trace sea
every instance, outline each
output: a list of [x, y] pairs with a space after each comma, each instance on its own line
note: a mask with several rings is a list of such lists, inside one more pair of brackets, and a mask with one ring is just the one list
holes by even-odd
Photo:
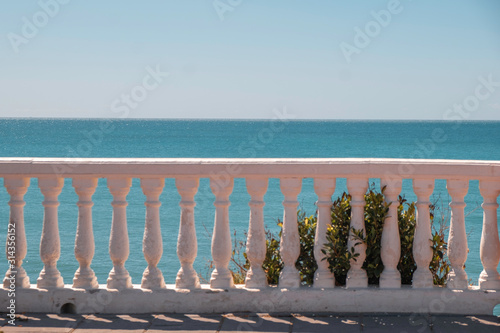
[[[0, 118], [0, 157], [86, 157], [215, 158], [349, 158], [406, 158], [484, 160], [500, 160], [500, 121], [473, 121], [453, 122], [431, 121], [362, 121], [340, 120], [297, 120], [277, 118], [267, 120], [196, 120], [64, 119]], [[161, 198], [160, 216], [163, 241], [163, 255], [159, 264], [167, 284], [173, 284], [180, 265], [176, 253], [180, 213], [178, 194], [173, 179], [167, 179]], [[112, 214], [111, 197], [105, 179], [100, 179], [93, 200], [93, 222], [95, 242], [95, 254], [92, 265], [100, 284], [105, 284], [112, 265], [108, 250]], [[67, 284], [71, 284], [78, 263], [74, 255], [74, 246], [78, 211], [77, 198], [70, 179], [66, 179], [59, 198], [60, 204], [58, 211], [61, 253], [57, 266]], [[130, 254], [125, 264], [135, 284], [140, 284], [143, 272], [147, 265], [142, 252], [145, 214], [144, 197], [138, 179], [134, 179], [127, 199], [129, 204], [127, 208]], [[42, 196], [34, 177], [25, 197], [25, 222], [28, 250], [23, 264], [30, 278], [31, 283], [35, 283], [43, 265], [40, 258], [39, 249], [43, 218]], [[201, 179], [195, 211], [198, 253], [194, 266], [204, 280], [209, 279], [211, 254], [210, 248], [214, 219], [213, 195], [208, 191], [209, 179]], [[466, 229], [469, 249], [466, 270], [471, 283], [477, 285], [482, 266], [480, 261], [479, 250], [482, 227], [482, 200], [478, 188], [478, 181], [471, 180], [466, 198]], [[236, 245], [245, 239], [248, 226], [250, 197], [246, 191], [244, 179], [237, 178], [230, 199], [230, 225], [233, 241]], [[279, 231], [276, 221], [283, 216], [282, 197], [278, 179], [270, 179], [265, 201], [264, 215], [266, 228], [275, 233]], [[445, 188], [445, 180], [438, 179], [431, 199], [445, 223], [449, 223], [449, 196]], [[303, 179], [302, 191], [298, 198], [300, 207], [308, 215], [315, 215], [317, 198], [314, 192], [312, 179]], [[9, 210], [9, 197], [0, 179], [0, 239], [6, 239]], [[410, 201], [416, 200], [410, 179], [404, 179], [402, 194]], [[346, 191], [346, 179], [338, 179], [334, 199]], [[370, 179], [370, 187], [380, 189], [379, 179]], [[7, 259], [0, 261], [0, 272], [7, 271]]]

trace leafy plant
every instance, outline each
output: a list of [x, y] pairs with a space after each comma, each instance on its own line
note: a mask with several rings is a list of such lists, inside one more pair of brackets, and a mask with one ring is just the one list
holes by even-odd
[[413, 244], [416, 225], [416, 206], [415, 202], [409, 203], [407, 201], [403, 196], [399, 196], [398, 201], [399, 201], [398, 210], [398, 216], [401, 250], [399, 263], [397, 267], [401, 274], [401, 284], [411, 285], [414, 271], [415, 271], [417, 267], [413, 255]]
[[[297, 211], [298, 228], [300, 243], [300, 253], [295, 265], [300, 274], [302, 284], [312, 284], [317, 265], [314, 255], [314, 244], [317, 219], [314, 215], [308, 216], [301, 210]], [[280, 273], [283, 267], [279, 250], [281, 231], [276, 239], [273, 234], [267, 231], [268, 236], [266, 243], [267, 247], [266, 256], [263, 267], [267, 275], [269, 284], [278, 284]], [[282, 227], [282, 221], [278, 219], [278, 226]]]
[[246, 273], [250, 267], [250, 263], [245, 252], [246, 246], [247, 232], [244, 233], [244, 240], [238, 240], [237, 235], [235, 230], [233, 234], [233, 247], [231, 259], [230, 264], [231, 271], [233, 278], [235, 284], [245, 284]]
[[[278, 284], [279, 278], [280, 273], [283, 267], [283, 265], [280, 254], [279, 249], [281, 232], [277, 238], [273, 233], [268, 230], [266, 232], [266, 256], [263, 264], [263, 268], [266, 274], [268, 284], [272, 285], [274, 284]], [[281, 224], [278, 225], [281, 227]]]
[[[365, 232], [351, 228], [351, 196], [345, 192], [332, 203], [331, 214], [332, 223], [328, 227], [326, 236], [327, 242], [321, 250], [328, 262], [330, 270], [334, 273], [337, 285], [345, 285], [351, 259], [356, 260], [359, 256], [356, 250], [355, 246], [362, 242], [367, 244], [366, 257], [362, 267], [366, 270], [369, 284], [378, 284], [382, 272], [384, 268], [381, 257], [381, 243], [383, 226], [389, 210], [389, 204], [385, 202], [384, 194], [385, 188], [380, 192], [375, 191], [373, 184], [364, 197], [365, 201], [364, 214]], [[416, 202], [409, 202], [403, 197], [399, 195], [397, 210], [401, 249], [400, 260], [397, 267], [401, 274], [402, 284], [411, 284], [416, 265], [413, 256], [413, 243], [416, 225]], [[313, 215], [309, 216], [302, 210], [297, 210], [298, 229], [300, 240], [300, 253], [295, 265], [300, 273], [302, 284], [312, 285], [317, 265], [314, 255], [314, 243], [317, 221], [317, 217]], [[429, 267], [433, 275], [434, 284], [445, 285], [450, 267], [446, 255], [447, 245], [445, 238], [447, 228], [444, 216], [440, 217], [438, 227], [434, 221], [435, 205], [430, 205], [430, 217], [433, 229], [432, 240], [433, 257]], [[281, 232], [277, 235], [266, 229], [266, 256], [262, 266], [266, 274], [268, 283], [272, 285], [279, 283], [279, 276], [283, 266], [280, 253], [280, 244]], [[233, 249], [230, 266], [235, 284], [243, 283], [250, 265], [245, 252], [246, 246], [246, 233], [243, 241], [237, 240], [235, 231], [233, 241]], [[351, 232], [357, 241], [354, 247], [348, 248], [348, 240]], [[282, 223], [278, 218], [278, 226], [282, 228]], [[214, 264], [209, 261], [209, 270]]]
[[[327, 232], [327, 242], [322, 250], [336, 279], [337, 285], [345, 285], [347, 273], [350, 267], [350, 258], [356, 259], [359, 255], [354, 248], [348, 249], [346, 244], [351, 230], [359, 241], [367, 244], [366, 257], [362, 267], [367, 272], [369, 284], [377, 284], [384, 267], [381, 258], [381, 240], [384, 222], [387, 217], [389, 206], [385, 201], [383, 194], [386, 188], [382, 188], [381, 193], [377, 193], [372, 185], [365, 196], [364, 214], [366, 235], [365, 236], [358, 230], [350, 229], [350, 215], [351, 211], [350, 202], [350, 196], [345, 193], [332, 204], [332, 223]], [[408, 203], [404, 197], [398, 196], [399, 205], [397, 210], [401, 249], [400, 260], [397, 267], [401, 274], [402, 284], [411, 284], [416, 265], [413, 256], [413, 243], [416, 224], [416, 202]], [[434, 230], [432, 239], [434, 255], [429, 267], [434, 276], [434, 284], [445, 285], [449, 270], [449, 264], [445, 255], [447, 245], [445, 239], [446, 224], [441, 218], [439, 230]], [[430, 207], [432, 223], [434, 219], [434, 205]]]
[[[445, 222], [446, 220], [444, 216], [441, 216], [438, 223], [432, 223], [432, 227], [433, 231], [432, 238], [433, 246], [432, 244], [433, 253], [433, 257], [430, 265], [430, 269], [433, 275], [433, 281], [435, 285], [445, 285], [447, 280], [448, 274], [450, 270], [450, 266], [449, 262], [447, 258], [447, 243], [445, 239], [448, 228]], [[431, 221], [435, 222], [435, 205], [431, 205]]]
[[381, 243], [383, 227], [389, 208], [389, 204], [386, 203], [383, 193], [385, 189], [385, 186], [380, 193], [375, 192], [373, 188], [370, 188], [367, 194], [365, 194], [365, 205], [364, 209], [365, 227], [366, 233], [365, 242], [367, 246], [366, 251], [366, 258], [363, 264], [362, 268], [366, 270], [369, 284], [378, 284], [380, 276], [384, 268], [381, 257]]
[[350, 268], [350, 259], [359, 257], [359, 253], [355, 253], [354, 248], [348, 249], [348, 243], [349, 232], [354, 229], [350, 228], [351, 210], [350, 202], [351, 200], [351, 196], [344, 192], [341, 197], [334, 201], [331, 209], [332, 223], [329, 225], [326, 236], [327, 242], [323, 248], [321, 253], [325, 254], [325, 259], [328, 261], [330, 270], [334, 273], [337, 285], [345, 285], [347, 273]]
[[298, 227], [300, 242], [300, 253], [295, 265], [300, 274], [302, 284], [306, 284], [308, 285], [313, 284], [314, 274], [317, 269], [317, 263], [314, 257], [314, 246], [317, 221], [317, 217], [312, 215], [308, 217], [303, 211], [299, 210], [297, 213]]

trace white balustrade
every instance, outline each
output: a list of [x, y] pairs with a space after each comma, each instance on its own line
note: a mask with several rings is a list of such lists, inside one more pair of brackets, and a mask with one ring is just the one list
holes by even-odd
[[448, 277], [447, 287], [453, 289], [467, 289], [468, 285], [467, 275], [464, 269], [468, 251], [467, 238], [465, 224], [464, 209], [466, 205], [464, 201], [464, 198], [468, 190], [468, 181], [461, 179], [449, 179], [447, 182], [447, 188], [452, 200], [450, 204], [451, 210], [451, 214], [450, 227], [448, 241], [448, 256], [451, 268]]
[[381, 274], [379, 284], [381, 288], [401, 288], [401, 275], [397, 268], [399, 261], [401, 252], [398, 217], [398, 204], [399, 206], [398, 196], [401, 191], [402, 183], [401, 179], [393, 178], [381, 178], [381, 188], [385, 187], [385, 193], [384, 191], [385, 200], [389, 205], [389, 211], [383, 225], [383, 229], [381, 241], [381, 257], [384, 267], [384, 269]]
[[79, 177], [73, 179], [73, 186], [79, 198], [77, 203], [78, 209], [78, 214], [77, 229], [75, 241], [75, 256], [79, 263], [79, 267], [77, 270], [73, 279], [73, 288], [96, 289], [99, 287], [94, 271], [90, 267], [94, 255], [95, 247], [92, 223], [92, 209], [93, 205], [92, 198], [97, 186], [97, 178], [89, 177]]
[[143, 253], [148, 265], [143, 274], [141, 287], [147, 289], [152, 289], [165, 288], [164, 278], [161, 271], [157, 266], [162, 256], [163, 248], [162, 237], [160, 223], [160, 213], [159, 209], [161, 205], [159, 197], [163, 190], [165, 181], [163, 178], [146, 178], [141, 180], [141, 185], [143, 192], [147, 199], [145, 203], [146, 209], [145, 225], [143, 241]]
[[215, 209], [215, 218], [212, 242], [212, 255], [215, 268], [212, 273], [210, 281], [210, 288], [225, 289], [234, 287], [233, 277], [228, 267], [231, 258], [232, 250], [231, 236], [229, 222], [229, 208], [230, 204], [229, 197], [233, 189], [234, 183], [233, 178], [228, 178], [224, 180], [217, 178], [210, 178], [210, 186], [216, 198], [214, 203]]
[[64, 287], [63, 278], [57, 268], [57, 262], [60, 256], [60, 239], [58, 227], [58, 209], [59, 203], [57, 199], [62, 190], [64, 183], [64, 178], [48, 177], [38, 178], [38, 185], [44, 197], [44, 201], [42, 203], [44, 207], [44, 212], [42, 232], [40, 244], [40, 256], [44, 265], [37, 281], [37, 288], [60, 288]]
[[497, 210], [498, 208], [497, 199], [500, 194], [500, 181], [489, 181], [479, 180], [479, 186], [480, 192], [484, 199], [482, 206], [483, 210], [483, 225], [480, 246], [480, 258], [484, 268], [479, 277], [479, 287], [482, 289], [495, 289], [500, 290], [500, 275], [497, 270], [500, 259], [500, 243], [497, 222]]
[[263, 288], [267, 286], [267, 280], [266, 275], [262, 267], [266, 254], [266, 238], [264, 226], [264, 216], [263, 212], [264, 202], [264, 196], [267, 190], [268, 184], [268, 179], [260, 177], [246, 177], [246, 184], [247, 190], [251, 197], [249, 204], [250, 208], [249, 226], [246, 251], [247, 257], [250, 263], [250, 268], [247, 273], [244, 285], [248, 288]]
[[108, 187], [113, 197], [112, 205], [113, 210], [109, 248], [110, 257], [113, 263], [113, 267], [109, 274], [107, 281], [107, 287], [110, 289], [127, 289], [133, 287], [130, 276], [124, 265], [129, 255], [129, 241], [127, 223], [126, 209], [127, 205], [126, 197], [129, 192], [132, 183], [130, 178], [112, 177], [108, 179]]
[[[351, 220], [350, 227], [362, 232], [364, 237], [366, 235], [364, 221], [364, 211], [365, 201], [364, 196], [368, 187], [368, 178], [347, 178], [347, 187], [348, 191], [351, 196]], [[368, 286], [368, 278], [366, 272], [362, 267], [363, 264], [366, 258], [366, 251], [367, 245], [356, 237], [355, 236], [351, 230], [348, 242], [348, 248], [349, 250], [354, 247], [355, 251], [359, 256], [350, 260], [350, 268], [347, 275], [346, 284], [346, 288], [364, 288]]]
[[30, 178], [24, 177], [11, 176], [4, 179], [4, 185], [11, 198], [9, 202], [10, 212], [6, 245], [6, 251], [9, 267], [4, 278], [3, 283], [4, 288], [9, 288], [15, 275], [15, 283], [16, 288], [30, 288], [30, 283], [29, 278], [25, 270], [21, 265], [27, 253], [27, 244], [24, 223], [24, 208], [25, 204], [24, 197], [30, 184]]
[[181, 198], [180, 207], [181, 207], [179, 232], [177, 246], [177, 253], [181, 266], [177, 274], [176, 283], [176, 288], [189, 289], [193, 289], [200, 288], [200, 284], [198, 276], [193, 266], [197, 253], [197, 241], [195, 225], [194, 210], [195, 204], [194, 197], [198, 190], [199, 182], [199, 178], [176, 178], [175, 183]]
[[[259, 311], [266, 306], [288, 312], [303, 311], [391, 312], [419, 312], [424, 308], [433, 313], [440, 311], [433, 302], [437, 299], [446, 303], [446, 312], [488, 314], [499, 301], [500, 275], [497, 269], [500, 259], [500, 240], [498, 232], [498, 197], [500, 193], [500, 161], [470, 161], [358, 159], [48, 159], [0, 158], [0, 176], [10, 197], [6, 253], [9, 264], [0, 293], [0, 306], [8, 305], [10, 292], [15, 284], [18, 312], [29, 311], [53, 312], [70, 303], [80, 312], [202, 312]], [[385, 200], [390, 205], [383, 229], [381, 244], [381, 257], [384, 267], [380, 279], [380, 288], [368, 288], [367, 273], [362, 267], [366, 257], [367, 245], [350, 231], [348, 249], [354, 248], [357, 257], [351, 259], [345, 288], [335, 288], [335, 279], [322, 252], [331, 218], [332, 197], [337, 179], [344, 178], [351, 198], [350, 227], [357, 230], [365, 237], [365, 196], [370, 178], [378, 178], [384, 190]], [[451, 217], [448, 240], [448, 256], [451, 268], [446, 288], [433, 288], [433, 276], [429, 268], [433, 256], [430, 201], [436, 179], [447, 179], [446, 187], [451, 198]], [[301, 277], [295, 265], [300, 253], [300, 242], [297, 217], [298, 198], [304, 178], [313, 178], [318, 210], [314, 249], [314, 257], [318, 265], [311, 288], [301, 288]], [[248, 233], [246, 253], [250, 266], [243, 286], [235, 288], [229, 265], [233, 249], [229, 219], [230, 196], [233, 190], [234, 178], [244, 178], [250, 196]], [[417, 197], [413, 255], [417, 268], [413, 275], [412, 288], [401, 288], [401, 277], [397, 267], [401, 252], [397, 210], [403, 179], [411, 177], [400, 172], [409, 162], [412, 166], [413, 189]], [[177, 250], [180, 266], [174, 285], [165, 284], [163, 272], [158, 266], [164, 252], [160, 219], [160, 197], [165, 185], [165, 178], [173, 178], [180, 197], [180, 218]], [[113, 199], [109, 254], [113, 265], [105, 286], [99, 285], [91, 265], [95, 250], [92, 211], [98, 178], [105, 178]], [[266, 255], [266, 236], [264, 216], [265, 197], [270, 178], [279, 179], [283, 200], [283, 219], [280, 248], [283, 266], [277, 288], [269, 288], [263, 265]], [[215, 196], [215, 215], [211, 249], [214, 267], [209, 285], [202, 285], [193, 265], [197, 256], [198, 243], [195, 224], [195, 199], [201, 178], [210, 178], [210, 190]], [[71, 178], [77, 197], [78, 214], [74, 253], [79, 266], [74, 275], [72, 288], [65, 286], [57, 265], [61, 252], [58, 219], [59, 196], [66, 178]], [[147, 264], [140, 285], [133, 285], [125, 264], [130, 252], [127, 224], [127, 198], [133, 178], [140, 179], [140, 185], [146, 198], [143, 252]], [[469, 180], [479, 180], [479, 189], [483, 199], [483, 219], [480, 254], [483, 270], [479, 277], [479, 287], [470, 286], [464, 268], [468, 251], [464, 209]], [[35, 286], [31, 284], [25, 268], [28, 249], [24, 219], [25, 196], [32, 178], [37, 178], [43, 197], [44, 214], [40, 244], [40, 257], [43, 265]], [[67, 173], [53, 174], [63, 164]]]
[[413, 256], [418, 268], [414, 271], [412, 285], [413, 288], [433, 288], [433, 276], [429, 268], [429, 266], [433, 256], [432, 243], [432, 235], [430, 217], [430, 195], [432, 194], [434, 187], [434, 180], [430, 179], [415, 179], [413, 182], [413, 188], [417, 198], [416, 226], [415, 230], [413, 246]]
[[283, 223], [280, 247], [280, 253], [284, 265], [279, 278], [279, 287], [284, 288], [296, 288], [300, 286], [300, 275], [295, 265], [296, 262], [300, 254], [300, 242], [298, 230], [297, 213], [298, 202], [297, 197], [301, 190], [302, 180], [301, 178], [282, 178], [280, 181], [280, 187], [284, 197], [283, 205], [284, 209]]
[[316, 288], [333, 288], [335, 285], [335, 277], [328, 267], [329, 266], [327, 261], [322, 259], [325, 257], [321, 250], [327, 242], [327, 237], [326, 239], [328, 225], [331, 223], [331, 210], [332, 202], [331, 198], [335, 189], [335, 179], [331, 178], [314, 178], [314, 188], [318, 198], [317, 204], [318, 210], [317, 222], [314, 246], [314, 256], [318, 266], [314, 276], [313, 287]]

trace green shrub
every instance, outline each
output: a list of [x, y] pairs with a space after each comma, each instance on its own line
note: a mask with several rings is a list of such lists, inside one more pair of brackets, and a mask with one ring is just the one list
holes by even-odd
[[[317, 265], [314, 255], [314, 244], [316, 225], [317, 221], [316, 217], [312, 216], [307, 217], [306, 213], [298, 209], [297, 213], [298, 227], [300, 242], [300, 253], [295, 265], [300, 274], [302, 284], [312, 284]], [[267, 232], [268, 236], [266, 242], [267, 247], [266, 256], [263, 266], [264, 271], [266, 272], [269, 284], [278, 284], [280, 273], [283, 267], [279, 250], [281, 231], [276, 238], [272, 233]], [[282, 228], [282, 221], [278, 219], [278, 226]]]
[[350, 204], [351, 196], [344, 192], [341, 197], [335, 200], [331, 208], [332, 224], [328, 227], [327, 236], [327, 242], [322, 250], [326, 260], [328, 261], [330, 270], [334, 273], [336, 281], [336, 285], [345, 285], [347, 273], [350, 267], [350, 262], [351, 258], [356, 258], [360, 255], [354, 252], [354, 248], [348, 250], [348, 240], [350, 229], [351, 208]]
[[414, 271], [415, 271], [417, 267], [413, 255], [413, 243], [416, 225], [416, 206], [415, 202], [409, 203], [403, 197], [399, 196], [398, 215], [399, 229], [401, 249], [400, 260], [397, 267], [401, 274], [401, 283], [407, 285], [411, 285]]
[[[433, 275], [433, 280], [435, 285], [446, 285], [448, 274], [450, 270], [449, 262], [446, 256], [447, 252], [447, 243], [445, 239], [448, 228], [445, 222], [446, 220], [444, 216], [441, 216], [438, 223], [432, 223], [432, 227], [433, 231], [432, 238], [433, 246], [432, 244], [433, 253], [433, 257], [430, 265], [430, 269]], [[431, 205], [431, 221], [435, 222], [435, 205]]]
[[[383, 188], [380, 193], [375, 192], [373, 184], [365, 195], [364, 217], [365, 221], [365, 236], [360, 230], [356, 230], [350, 227], [351, 209], [351, 196], [345, 192], [333, 202], [331, 209], [332, 224], [328, 227], [326, 238], [327, 242], [321, 250], [328, 262], [330, 270], [334, 273], [337, 285], [345, 285], [351, 259], [356, 260], [359, 256], [354, 247], [348, 249], [349, 234], [351, 230], [358, 241], [367, 243], [366, 258], [362, 267], [367, 273], [369, 284], [377, 285], [384, 267], [381, 258], [381, 241], [384, 221], [387, 217], [389, 206], [385, 201]], [[400, 260], [397, 267], [401, 274], [402, 284], [411, 284], [416, 265], [413, 256], [413, 242], [416, 224], [416, 206], [415, 202], [408, 203], [404, 197], [399, 195], [398, 216], [401, 250]], [[317, 219], [314, 215], [309, 216], [301, 210], [297, 210], [297, 215], [300, 244], [300, 254], [295, 264], [300, 273], [302, 284], [312, 285], [317, 265], [314, 255], [314, 243]], [[440, 219], [439, 226], [434, 223], [434, 217], [435, 205], [430, 205], [430, 216], [433, 229], [432, 239], [433, 257], [429, 267], [432, 273], [435, 285], [445, 285], [450, 267], [446, 255], [447, 244], [445, 240], [446, 228], [444, 217]], [[280, 243], [281, 231], [277, 236], [266, 229], [266, 255], [263, 266], [269, 285], [278, 284], [280, 273], [283, 267], [280, 252]], [[243, 283], [250, 264], [244, 251], [246, 247], [246, 236], [244, 241], [237, 241], [235, 233], [231, 266], [235, 283]], [[278, 226], [282, 228], [282, 223], [278, 218]]]
[[[350, 229], [351, 197], [345, 193], [332, 204], [332, 223], [327, 232], [327, 242], [322, 250], [331, 270], [335, 275], [337, 285], [345, 285], [347, 274], [350, 267], [350, 258], [356, 259], [359, 255], [354, 248], [348, 249], [347, 243], [349, 236], [349, 230], [353, 231], [359, 242], [367, 243], [366, 258], [362, 267], [367, 272], [369, 284], [377, 284], [384, 267], [381, 258], [381, 240], [384, 221], [387, 217], [389, 206], [385, 201], [383, 195], [384, 187], [380, 193], [375, 192], [372, 186], [365, 196], [365, 202], [364, 212], [366, 236], [354, 229]], [[401, 249], [400, 260], [397, 267], [401, 274], [402, 284], [411, 284], [416, 265], [413, 256], [413, 243], [416, 224], [416, 206], [414, 202], [410, 203], [403, 197], [399, 195], [398, 219]], [[445, 255], [447, 244], [445, 240], [445, 227], [444, 220], [440, 222], [440, 227], [436, 231], [434, 223], [434, 206], [430, 205], [430, 218], [433, 226], [432, 245], [434, 255], [429, 267], [433, 275], [435, 284], [442, 285], [446, 284], [447, 275], [449, 271], [449, 264]]]
[[[266, 274], [268, 284], [272, 285], [274, 284], [278, 284], [279, 278], [280, 273], [283, 267], [283, 263], [281, 260], [280, 251], [280, 241], [281, 231], [278, 237], [275, 237], [275, 235], [269, 231], [266, 231], [266, 256], [263, 264], [263, 268]], [[281, 227], [281, 224], [278, 225]]]

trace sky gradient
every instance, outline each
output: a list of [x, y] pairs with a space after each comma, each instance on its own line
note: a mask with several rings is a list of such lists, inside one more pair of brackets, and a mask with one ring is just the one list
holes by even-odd
[[298, 119], [365, 119], [500, 120], [500, 1], [495, 0], [307, 1], [222, 0], [152, 1], [41, 0], [33, 1], [4, 0], [0, 4], [0, 117], [163, 118], [273, 118], [276, 111], [286, 109], [290, 117]]

